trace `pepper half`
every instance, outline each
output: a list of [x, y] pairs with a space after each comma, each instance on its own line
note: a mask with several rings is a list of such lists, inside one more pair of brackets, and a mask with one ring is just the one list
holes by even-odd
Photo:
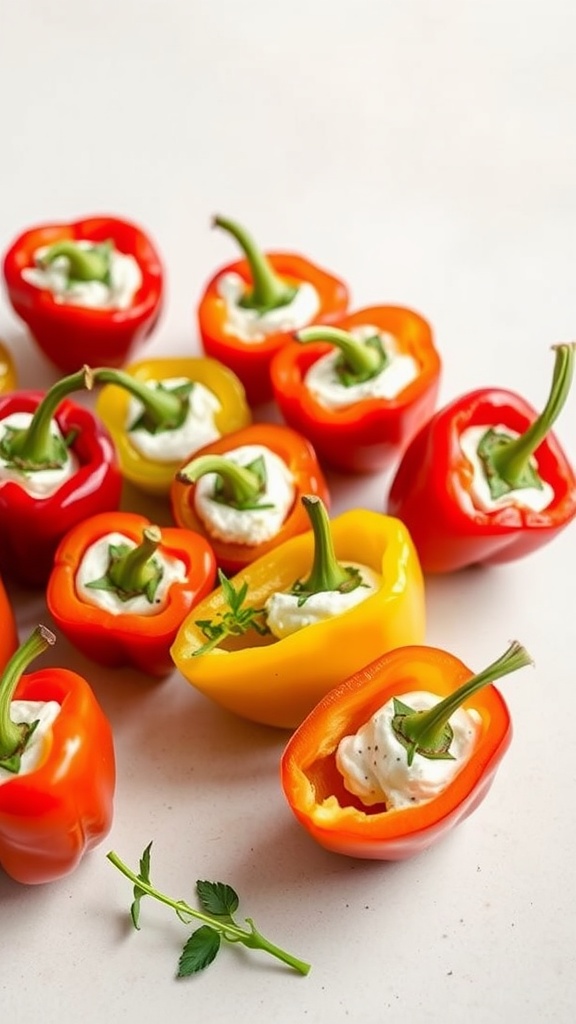
[[[433, 412], [438, 391], [441, 365], [429, 324], [415, 312], [397, 307], [382, 306], [359, 310], [338, 321], [336, 331], [326, 331], [316, 327], [297, 333], [299, 340], [284, 346], [274, 357], [270, 369], [274, 398], [286, 422], [310, 440], [322, 462], [344, 472], [365, 473], [382, 471], [396, 460], [419, 428]], [[386, 363], [374, 346], [356, 340], [349, 332], [366, 325], [375, 327], [378, 333], [391, 335], [398, 355], [411, 357], [417, 365], [416, 376], [392, 397], [365, 397], [339, 408], [327, 408], [312, 393], [305, 382], [306, 374], [321, 358], [340, 348], [339, 362], [348, 385], [366, 382], [382, 370], [386, 373]]]
[[[0, 424], [13, 414], [25, 413], [32, 417], [29, 427], [5, 435], [0, 445], [2, 460], [12, 460], [15, 479], [0, 480], [0, 570], [27, 586], [42, 586], [48, 578], [57, 544], [73, 525], [93, 514], [118, 508], [121, 499], [122, 481], [111, 439], [103, 425], [88, 409], [70, 400], [66, 395], [85, 386], [86, 374], [82, 372], [62, 379], [49, 392], [19, 391], [0, 396]], [[34, 473], [53, 468], [64, 458], [65, 452], [73, 454], [78, 463], [78, 468], [49, 495], [31, 494], [26, 489], [26, 483]], [[57, 423], [63, 439], [60, 443], [52, 432], [52, 421]]]
[[[212, 590], [216, 576], [216, 561], [212, 548], [202, 536], [187, 530], [154, 527], [144, 516], [128, 512], [113, 512], [94, 516], [72, 529], [60, 543], [54, 559], [54, 567], [49, 579], [46, 598], [48, 608], [58, 628], [84, 655], [98, 663], [111, 667], [132, 665], [149, 675], [162, 677], [174, 669], [169, 650], [183, 620], [197, 602]], [[107, 576], [99, 581], [99, 589], [117, 594], [125, 606], [117, 613], [90, 603], [83, 598], [77, 584], [78, 570], [89, 548], [110, 534], [120, 534], [135, 546], [130, 552], [117, 553], [116, 565], [110, 564]], [[162, 575], [155, 557], [160, 554], [184, 563], [184, 579], [170, 583], [165, 606], [156, 614], [144, 614], [131, 611], [129, 599], [145, 593], [153, 606], [156, 586]]]
[[[313, 494], [319, 496], [325, 504], [329, 503], [328, 488], [312, 447], [306, 439], [288, 427], [269, 423], [252, 425], [228, 435], [199, 450], [190, 464], [183, 468], [172, 484], [171, 493], [171, 504], [173, 517], [178, 525], [203, 534], [213, 547], [219, 567], [227, 574], [237, 573], [256, 559], [264, 556], [291, 537], [310, 530], [310, 522], [301, 501], [303, 494]], [[254, 445], [263, 446], [276, 455], [284, 462], [292, 475], [295, 492], [293, 504], [278, 533], [269, 540], [254, 545], [224, 541], [212, 535], [195, 508], [195, 483], [189, 481], [188, 474], [198, 467], [210, 464], [197, 462], [215, 456], [225, 458], [227, 452], [240, 447]]]
[[[564, 404], [571, 383], [575, 345], [555, 346], [555, 372], [548, 403], [540, 416], [521, 396], [507, 390], [481, 389], [464, 395], [437, 412], [415, 437], [404, 454], [391, 485], [387, 504], [388, 512], [401, 518], [410, 531], [426, 573], [447, 573], [478, 563], [495, 564], [519, 559], [549, 542], [576, 517], [576, 475], [550, 427]], [[473, 468], [461, 445], [463, 433], [473, 427], [484, 428], [485, 442], [492, 443], [492, 449], [486, 452], [484, 474], [501, 492], [503, 505], [491, 509], [480, 506], [471, 494]], [[545, 483], [552, 489], [548, 506], [537, 511], [522, 503], [522, 492], [526, 486], [541, 488]]]
[[[128, 360], [130, 354], [153, 330], [160, 315], [163, 295], [163, 272], [160, 258], [151, 239], [135, 224], [110, 216], [97, 216], [66, 224], [45, 224], [28, 229], [13, 242], [4, 258], [4, 274], [8, 297], [15, 311], [27, 325], [33, 337], [49, 360], [64, 373], [75, 372], [85, 363], [121, 366]], [[49, 289], [39, 287], [24, 279], [22, 272], [35, 266], [34, 254], [40, 249], [64, 243], [68, 251], [77, 251], [77, 243], [84, 241], [104, 244], [110, 242], [118, 252], [133, 257], [140, 268], [141, 284], [129, 306], [124, 309], [93, 308], [58, 301]]]
[[105, 384], [96, 400], [96, 411], [111, 433], [117, 451], [122, 473], [126, 480], [145, 493], [162, 496], [168, 494], [175, 475], [185, 459], [193, 454], [194, 446], [174, 460], [160, 461], [141, 452], [134, 442], [128, 421], [131, 395], [149, 403], [150, 432], [160, 435], [171, 426], [164, 426], [161, 413], [152, 406], [158, 402], [158, 392], [149, 387], [142, 388], [149, 381], [166, 381], [180, 378], [202, 386], [212, 393], [221, 407], [214, 415], [215, 428], [224, 436], [250, 423], [251, 415], [241, 382], [227, 367], [210, 358], [148, 359], [129, 365], [119, 374], [101, 367], [94, 371], [95, 382]]
[[[202, 623], [218, 621], [228, 610], [227, 587], [221, 586], [195, 608], [182, 625], [171, 651], [175, 664], [191, 684], [225, 708], [245, 718], [275, 727], [295, 728], [323, 696], [345, 676], [357, 670], [365, 661], [390, 648], [423, 640], [425, 624], [424, 591], [419, 562], [407, 530], [400, 521], [368, 510], [350, 510], [331, 521], [331, 536], [337, 560], [360, 563], [382, 575], [381, 587], [359, 604], [331, 618], [309, 625], [279, 640], [254, 633], [234, 640], [229, 651], [216, 647], [204, 653], [198, 653], [207, 643]], [[277, 592], [292, 590], [295, 580], [306, 576], [315, 562], [314, 533], [310, 531], [288, 540], [243, 570], [231, 583], [247, 609], [262, 609], [268, 597]]]
[[[457, 688], [476, 678], [459, 659], [444, 651], [430, 647], [409, 646], [392, 651], [378, 658], [334, 688], [315, 708], [290, 739], [281, 760], [281, 779], [286, 798], [298, 821], [319, 844], [333, 852], [359, 858], [385, 860], [402, 860], [421, 852], [442, 838], [477, 807], [488, 793], [498, 767], [511, 741], [512, 729], [509, 711], [499, 691], [487, 682], [498, 677], [495, 663], [483, 676], [482, 688], [462, 704], [466, 710], [474, 709], [480, 717], [479, 735], [470, 757], [442, 792], [426, 802], [402, 808], [386, 809], [384, 804], [366, 806], [346, 789], [336, 763], [336, 752], [341, 739], [353, 734], [390, 700], [414, 690], [425, 690], [437, 695], [438, 699], [452, 697]], [[522, 648], [522, 656], [507, 672], [530, 663]]]
[[273, 396], [269, 373], [270, 362], [275, 353], [289, 341], [294, 328], [283, 328], [264, 334], [258, 339], [247, 340], [239, 336], [233, 325], [229, 325], [226, 304], [220, 292], [222, 280], [229, 274], [238, 275], [246, 287], [240, 305], [262, 315], [288, 304], [301, 285], [312, 286], [317, 293], [318, 309], [305, 322], [331, 323], [345, 313], [348, 303], [348, 289], [342, 281], [299, 255], [284, 252], [262, 253], [245, 230], [234, 222], [218, 216], [213, 223], [229, 232], [236, 240], [245, 254], [245, 258], [221, 268], [211, 279], [204, 290], [198, 309], [198, 322], [203, 348], [206, 353], [230, 367], [243, 383], [250, 404], [257, 404], [268, 400]]
[[[0, 680], [0, 759], [13, 758], [13, 777], [0, 782], [0, 866], [16, 881], [27, 884], [47, 883], [58, 879], [74, 870], [84, 855], [106, 836], [111, 828], [115, 782], [115, 763], [112, 730], [89, 685], [80, 675], [63, 668], [45, 668], [26, 675], [20, 675], [34, 658], [56, 640], [53, 633], [39, 626], [7, 665]], [[33, 724], [25, 730], [10, 718], [11, 700], [39, 702], [55, 701], [61, 706], [56, 718], [44, 739], [40, 762], [29, 773], [20, 773], [16, 767], [21, 748], [34, 730]]]
[[0, 341], [0, 394], [15, 390], [17, 386], [17, 378], [13, 359], [7, 347]]

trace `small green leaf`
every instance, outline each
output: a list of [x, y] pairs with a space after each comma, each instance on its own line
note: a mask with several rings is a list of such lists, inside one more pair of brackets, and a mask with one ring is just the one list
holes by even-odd
[[196, 888], [201, 905], [206, 912], [213, 915], [231, 918], [238, 907], [239, 903], [238, 895], [232, 887], [224, 883], [198, 880], [196, 884]]
[[[134, 900], [130, 909], [131, 918], [135, 929], [139, 930], [140, 903], [142, 898], [149, 894], [135, 883], [133, 892]], [[150, 842], [143, 852], [139, 864], [139, 879], [149, 885], [151, 884], [150, 879], [150, 863], [152, 842]]]
[[203, 925], [192, 934], [183, 948], [178, 964], [177, 978], [187, 977], [204, 969], [214, 960], [220, 948], [221, 939], [219, 934], [214, 929], [207, 925]]

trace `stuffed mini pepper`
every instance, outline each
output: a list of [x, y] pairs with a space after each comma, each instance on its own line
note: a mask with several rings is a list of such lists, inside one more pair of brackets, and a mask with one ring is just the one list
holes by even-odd
[[301, 500], [304, 494], [316, 494], [327, 504], [329, 499], [327, 486], [312, 447], [305, 438], [283, 425], [265, 423], [251, 425], [201, 449], [193, 460], [181, 469], [171, 487], [172, 514], [179, 525], [204, 534], [213, 546], [219, 567], [227, 574], [235, 573], [288, 539], [310, 528], [310, 521]]
[[124, 477], [138, 489], [154, 495], [167, 495], [176, 473], [184, 461], [203, 446], [250, 423], [251, 415], [241, 382], [226, 366], [210, 358], [149, 359], [133, 364], [122, 371], [101, 367], [93, 371], [94, 382], [104, 386], [97, 399], [96, 410], [112, 435]]
[[87, 682], [74, 672], [59, 668], [48, 668], [22, 675], [31, 662], [55, 642], [54, 633], [40, 625], [12, 657], [0, 676], [0, 866], [16, 881], [28, 884], [44, 883], [59, 879], [75, 869], [84, 855], [106, 836], [111, 826], [115, 783], [115, 760], [111, 727]]
[[302, 498], [310, 518], [311, 530], [285, 541], [230, 580], [220, 573], [221, 586], [195, 608], [180, 629], [171, 653], [178, 668], [191, 684], [227, 709], [254, 721], [283, 728], [294, 728], [314, 706], [345, 674], [349, 674], [380, 652], [405, 643], [421, 642], [424, 635], [424, 593], [420, 565], [407, 531], [399, 521], [367, 510], [348, 511], [330, 523], [323, 503], [316, 495]]
[[47, 589], [47, 605], [59, 629], [85, 655], [98, 663], [112, 667], [131, 665], [152, 676], [163, 676], [173, 670], [170, 647], [183, 620], [197, 602], [213, 589], [216, 576], [216, 562], [211, 546], [201, 535], [175, 528], [160, 529], [138, 514], [127, 512], [118, 512], [92, 517], [69, 532], [57, 550]]
[[519, 396], [506, 390], [484, 389], [466, 394], [439, 411], [420, 431], [406, 451], [392, 481], [387, 510], [405, 521], [417, 548], [425, 572], [445, 573], [479, 563], [494, 564], [519, 559], [550, 541], [576, 517], [576, 476], [551, 428], [566, 401], [572, 379], [576, 348], [575, 344], [556, 345], [552, 390], [540, 416]]
[[131, 351], [151, 333], [159, 317], [163, 294], [163, 270], [154, 244], [142, 230], [130, 222], [113, 217], [92, 217], [72, 223], [40, 225], [27, 230], [14, 241], [4, 258], [4, 273], [8, 296], [16, 313], [22, 318], [45, 355], [64, 373], [71, 373], [86, 363], [119, 366], [126, 362]]
[[91, 386], [90, 372], [86, 370], [62, 379], [47, 392], [15, 391], [0, 397], [0, 570], [27, 586], [43, 586], [50, 573], [55, 550], [62, 537], [72, 526], [93, 514], [118, 508], [121, 496], [122, 482], [112, 442], [105, 428], [89, 410], [67, 397], [77, 390]]
[[383, 655], [333, 689], [310, 714], [290, 740], [282, 758], [281, 777], [286, 798], [297, 819], [317, 842], [334, 852], [364, 859], [401, 860], [427, 849], [473, 811], [487, 793], [511, 739], [511, 720], [505, 702], [491, 682], [530, 663], [529, 654], [515, 642], [501, 658], [475, 677], [456, 657], [432, 647], [403, 647]]
[[440, 362], [428, 323], [413, 311], [394, 307], [373, 307], [350, 314], [333, 327], [314, 326], [297, 332], [294, 341], [277, 353], [271, 365], [271, 377], [275, 400], [286, 422], [310, 440], [322, 462], [344, 472], [376, 472], [387, 468], [401, 453], [421, 425], [433, 413], [439, 384]]
[[232, 220], [216, 216], [214, 224], [231, 234], [242, 250], [244, 258], [219, 270], [206, 287], [199, 306], [198, 319], [202, 344], [206, 353], [230, 367], [243, 382], [250, 404], [260, 403], [272, 397], [269, 369], [272, 356], [290, 340], [292, 332], [312, 323], [329, 323], [343, 315], [348, 304], [348, 292], [344, 283], [301, 256], [290, 253], [263, 253], [245, 229]]

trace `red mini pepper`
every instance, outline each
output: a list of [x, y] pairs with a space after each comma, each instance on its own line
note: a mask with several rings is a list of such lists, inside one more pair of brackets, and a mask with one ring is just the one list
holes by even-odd
[[[38, 627], [7, 665], [0, 679], [0, 763], [10, 774], [0, 784], [0, 866], [16, 881], [28, 884], [51, 882], [67, 874], [77, 866], [83, 856], [107, 835], [112, 821], [115, 780], [115, 760], [111, 727], [87, 682], [74, 672], [59, 668], [45, 668], [28, 675], [22, 675], [29, 663], [55, 641], [54, 634], [44, 627]], [[34, 724], [11, 719], [12, 700], [59, 703], [60, 709], [52, 725], [42, 737], [39, 761], [27, 772], [21, 760], [28, 746], [34, 739]]]
[[[169, 651], [181, 624], [194, 605], [213, 589], [216, 577], [216, 560], [210, 544], [199, 534], [176, 528], [159, 529], [142, 516], [128, 512], [112, 512], [95, 516], [78, 525], [67, 534], [57, 550], [47, 589], [47, 606], [59, 629], [84, 655], [101, 664], [111, 667], [131, 665], [152, 676], [162, 676], [172, 671], [174, 667]], [[111, 534], [119, 534], [128, 541], [127, 550], [110, 549], [108, 568], [104, 576], [95, 582], [98, 590], [112, 591], [121, 605], [121, 611], [113, 611], [87, 602], [78, 588], [77, 574], [89, 547]], [[156, 558], [160, 554], [184, 563], [183, 579], [171, 583], [166, 594], [166, 604], [155, 614], [144, 614], [131, 609], [131, 599], [144, 594], [152, 607], [161, 581], [162, 567]]]
[[[205, 535], [214, 548], [218, 565], [227, 574], [235, 574], [288, 539], [310, 529], [310, 521], [301, 499], [304, 494], [312, 494], [321, 498], [325, 505], [329, 506], [328, 488], [313, 449], [307, 440], [286, 426], [268, 423], [254, 424], [225, 436], [199, 450], [191, 461], [174, 479], [171, 490], [172, 513], [178, 525]], [[195, 483], [205, 472], [226, 471], [225, 458], [227, 452], [245, 446], [263, 446], [280, 458], [291, 472], [295, 491], [293, 504], [278, 533], [270, 539], [256, 544], [237, 543], [214, 537], [195, 507]], [[236, 493], [235, 488], [240, 482], [250, 495], [250, 473], [242, 472], [243, 467], [236, 467], [228, 461], [229, 473], [235, 473], [228, 480], [232, 499]], [[258, 481], [256, 480], [254, 500], [258, 501]]]
[[227, 309], [219, 289], [225, 274], [237, 274], [245, 283], [246, 290], [239, 303], [240, 307], [255, 311], [261, 316], [289, 304], [299, 286], [310, 285], [317, 291], [318, 310], [305, 322], [330, 323], [342, 316], [346, 310], [348, 302], [348, 290], [343, 282], [299, 255], [280, 252], [263, 254], [257, 247], [247, 232], [233, 221], [217, 216], [213, 223], [229, 232], [237, 241], [245, 254], [245, 258], [221, 268], [208, 283], [201, 299], [198, 311], [199, 328], [204, 351], [230, 368], [243, 383], [249, 402], [255, 404], [269, 400], [273, 396], [269, 375], [270, 362], [275, 353], [290, 340], [292, 328], [278, 328], [257, 340], [247, 340], [239, 336], [232, 325], [228, 326]]
[[0, 671], [18, 646], [18, 638], [15, 617], [7, 594], [1, 578], [0, 579]]
[[[401, 453], [418, 429], [431, 415], [435, 405], [440, 375], [440, 359], [434, 346], [431, 328], [423, 318], [408, 309], [382, 306], [359, 310], [339, 321], [336, 329], [313, 328], [297, 332], [295, 341], [285, 346], [275, 355], [270, 368], [274, 397], [286, 422], [310, 439], [321, 461], [341, 471], [354, 473], [375, 472], [386, 469]], [[387, 357], [379, 339], [379, 335], [392, 335], [397, 355], [411, 357], [417, 365], [417, 376], [393, 397], [365, 397], [338, 408], [328, 408], [310, 391], [305, 379], [310, 368], [329, 353], [340, 350], [338, 372], [347, 386], [366, 383], [386, 369]], [[364, 326], [373, 326], [377, 333], [363, 342], [349, 332]]]
[[[6, 419], [14, 414], [25, 413], [32, 417], [29, 427], [19, 430], [7, 429], [0, 438], [0, 570], [26, 586], [43, 586], [51, 570], [54, 553], [59, 542], [72, 526], [93, 514], [118, 508], [121, 499], [122, 481], [113, 446], [107, 431], [89, 410], [71, 401], [67, 395], [89, 383], [89, 372], [83, 372], [61, 379], [49, 392], [23, 391], [0, 396], [0, 429]], [[67, 451], [78, 460], [78, 469], [49, 496], [30, 494], [25, 486], [36, 473], [64, 464]], [[53, 420], [57, 423], [64, 441], [54, 435]], [[5, 475], [8, 467], [10, 479]]]
[[[133, 351], [153, 330], [160, 314], [163, 295], [163, 272], [160, 258], [151, 239], [135, 224], [110, 216], [97, 216], [66, 224], [45, 224], [28, 229], [14, 241], [4, 257], [4, 274], [8, 297], [15, 311], [24, 321], [44, 354], [64, 373], [71, 373], [86, 363], [122, 366]], [[116, 251], [135, 258], [141, 273], [141, 284], [127, 308], [95, 308], [59, 301], [49, 289], [39, 287], [23, 278], [22, 271], [36, 266], [34, 254], [44, 247], [54, 247], [53, 252], [68, 256], [72, 268], [83, 258], [77, 244], [80, 240], [103, 245], [110, 242]], [[101, 271], [96, 262], [95, 269], [80, 263], [75, 273], [83, 280], [90, 280]], [[105, 267], [101, 276], [107, 275]]]
[[[403, 860], [431, 846], [474, 810], [486, 796], [512, 736], [510, 715], [501, 694], [489, 683], [530, 663], [529, 654], [515, 642], [501, 658], [476, 676], [453, 655], [432, 647], [401, 647], [383, 655], [336, 687], [318, 704], [291, 737], [281, 760], [281, 777], [285, 796], [296, 818], [317, 842], [330, 851], [362, 859]], [[341, 739], [353, 735], [393, 698], [397, 714], [391, 723], [401, 736], [397, 757], [406, 757], [408, 766], [417, 755], [421, 763], [426, 759], [450, 758], [451, 733], [448, 721], [460, 705], [480, 715], [479, 733], [470, 755], [446, 786], [425, 802], [387, 809], [385, 803], [366, 804], [346, 788], [335, 757]], [[414, 711], [402, 701], [408, 692], [425, 690], [439, 699], [431, 711]], [[370, 756], [377, 757], [377, 745]]]
[[[550, 430], [567, 397], [573, 373], [575, 345], [557, 345], [552, 389], [546, 407], [539, 416], [521, 396], [507, 390], [483, 389], [468, 393], [440, 410], [416, 436], [405, 453], [391, 485], [388, 501], [388, 512], [402, 519], [410, 531], [425, 573], [445, 573], [478, 563], [494, 564], [513, 560], [528, 554], [554, 538], [576, 515], [576, 476], [558, 441]], [[461, 447], [463, 432], [472, 427], [485, 427], [486, 433], [478, 448], [478, 455], [483, 452], [483, 474], [492, 491], [504, 502], [500, 507], [488, 508], [472, 494], [473, 467]], [[542, 488], [545, 483], [552, 489], [549, 504], [539, 512], [522, 503], [522, 491], [527, 487]]]

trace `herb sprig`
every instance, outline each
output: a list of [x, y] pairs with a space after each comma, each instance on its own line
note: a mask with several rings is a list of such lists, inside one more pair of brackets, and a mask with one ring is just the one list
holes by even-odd
[[219, 620], [196, 620], [195, 624], [207, 638], [207, 642], [193, 652], [193, 656], [209, 653], [224, 639], [229, 636], [243, 636], [251, 627], [260, 635], [267, 635], [270, 631], [267, 625], [264, 609], [258, 609], [250, 606], [244, 607], [249, 585], [246, 580], [236, 589], [231, 581], [219, 569], [218, 576], [228, 608], [225, 612], [219, 612]]
[[194, 908], [182, 900], [174, 900], [154, 887], [150, 879], [151, 843], [144, 850], [139, 863], [139, 873], [135, 873], [111, 850], [107, 855], [108, 860], [134, 884], [133, 894], [134, 898], [130, 910], [131, 918], [135, 929], [140, 929], [140, 905], [143, 898], [149, 896], [172, 908], [183, 923], [188, 924], [195, 919], [203, 923], [189, 937], [184, 945], [178, 963], [177, 978], [187, 977], [204, 969], [214, 960], [220, 950], [222, 941], [241, 944], [250, 949], [259, 949], [278, 959], [302, 975], [309, 974], [310, 964], [296, 957], [267, 940], [256, 928], [251, 918], [246, 918], [247, 929], [240, 926], [235, 920], [234, 915], [239, 905], [239, 899], [234, 889], [225, 883], [197, 880], [196, 889], [201, 909]]

